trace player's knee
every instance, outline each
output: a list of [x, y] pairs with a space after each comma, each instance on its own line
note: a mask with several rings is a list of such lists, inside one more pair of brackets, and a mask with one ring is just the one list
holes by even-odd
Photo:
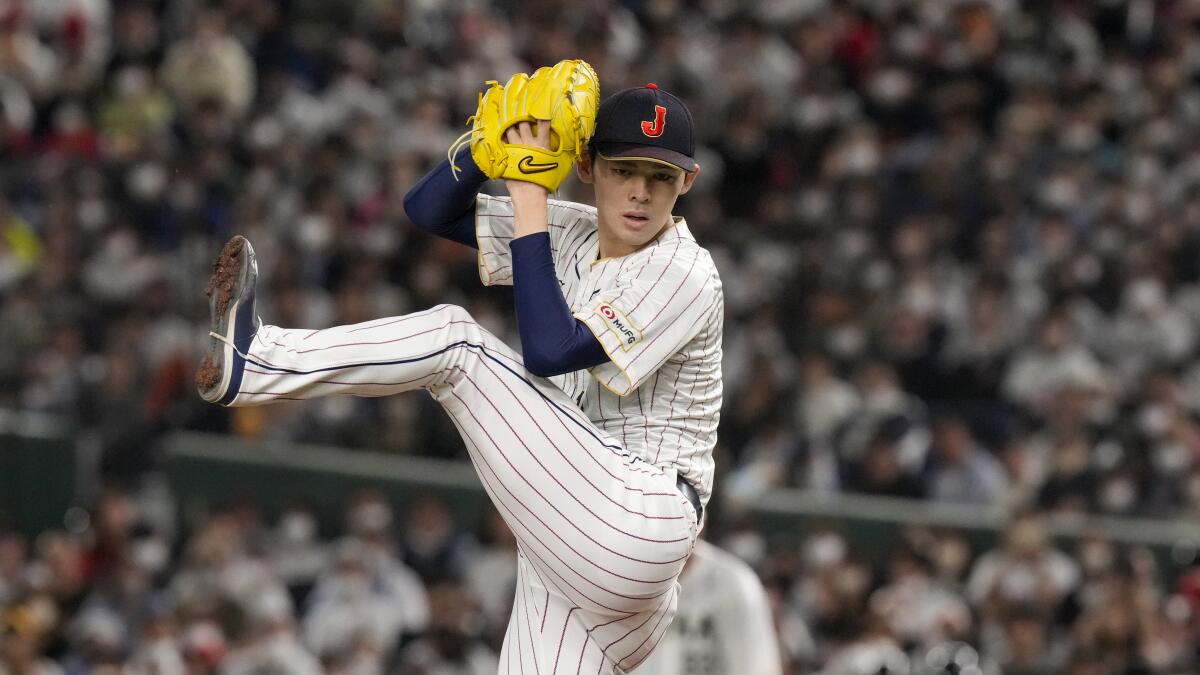
[[445, 320], [445, 325], [449, 327], [451, 335], [460, 337], [476, 343], [481, 339], [484, 332], [480, 325], [466, 309], [460, 306], [451, 304], [443, 304], [434, 308]]
[[464, 308], [458, 305], [450, 304], [442, 304], [435, 307], [433, 310], [445, 316], [450, 321], [456, 325], [465, 324], [477, 325], [470, 313]]

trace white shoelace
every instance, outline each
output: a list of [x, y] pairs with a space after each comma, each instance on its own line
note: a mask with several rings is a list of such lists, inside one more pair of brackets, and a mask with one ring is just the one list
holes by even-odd
[[231, 348], [244, 359], [248, 358], [247, 354], [236, 347], [233, 342], [224, 337], [224, 336], [212, 331], [209, 331], [208, 335], [227, 345]]
[[[209, 331], [208, 335], [227, 345], [232, 349], [240, 356], [244, 359], [249, 359], [248, 354], [237, 348], [234, 343], [222, 335], [212, 331]], [[261, 326], [261, 319], [256, 317], [256, 327], [255, 334], [257, 334], [257, 328]]]

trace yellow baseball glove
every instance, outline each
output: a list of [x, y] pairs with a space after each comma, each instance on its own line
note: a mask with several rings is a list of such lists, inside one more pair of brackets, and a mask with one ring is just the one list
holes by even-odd
[[[552, 67], [541, 67], [531, 77], [523, 73], [514, 74], [504, 86], [490, 80], [488, 89], [480, 95], [477, 111], [467, 122], [473, 126], [450, 149], [448, 155], [452, 165], [456, 154], [463, 145], [469, 144], [474, 162], [489, 179], [511, 179], [537, 183], [552, 192], [565, 180], [594, 130], [599, 100], [599, 80], [592, 67], [583, 60], [564, 60]], [[525, 121], [535, 127], [538, 121], [548, 121], [551, 132], [551, 149], [505, 142], [505, 132], [514, 125]]]

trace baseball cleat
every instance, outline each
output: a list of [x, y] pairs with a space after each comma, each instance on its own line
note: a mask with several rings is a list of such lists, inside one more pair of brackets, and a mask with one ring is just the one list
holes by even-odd
[[195, 379], [200, 396], [206, 401], [228, 406], [238, 394], [245, 366], [245, 356], [255, 335], [259, 324], [255, 311], [255, 290], [258, 274], [254, 253], [249, 241], [239, 235], [232, 238], [226, 243], [214, 261], [212, 275], [204, 291], [209, 300], [211, 321], [209, 350], [196, 372]]

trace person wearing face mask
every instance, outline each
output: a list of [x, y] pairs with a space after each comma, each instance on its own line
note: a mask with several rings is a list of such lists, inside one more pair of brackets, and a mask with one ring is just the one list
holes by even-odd
[[869, 605], [889, 626], [891, 630], [904, 644], [928, 648], [950, 639], [960, 639], [966, 637], [972, 625], [970, 610], [960, 596], [946, 588], [932, 575], [932, 561], [912, 546], [902, 546], [892, 551], [887, 562], [887, 583], [870, 595]]
[[381, 574], [372, 552], [359, 541], [347, 540], [339, 544], [329, 568], [321, 575], [308, 598], [308, 607], [303, 624], [304, 641], [315, 653], [324, 654], [344, 650], [356, 640], [369, 640], [375, 649], [382, 653], [389, 651], [405, 637], [423, 631], [431, 615], [425, 589], [415, 575], [408, 571], [401, 586], [396, 575]]
[[232, 514], [226, 512], [215, 515], [201, 526], [186, 546], [182, 568], [175, 573], [168, 586], [172, 598], [190, 611], [208, 612], [227, 611], [250, 612], [249, 603], [258, 596], [269, 593], [286, 594], [286, 590], [266, 562], [249, 554], [246, 550], [242, 535], [243, 529]]
[[118, 614], [107, 608], [97, 605], [83, 609], [68, 626], [68, 651], [62, 660], [64, 669], [66, 675], [86, 675], [99, 668], [122, 663], [125, 658], [129, 643], [128, 627]]
[[1091, 350], [1077, 341], [1071, 318], [1063, 309], [1051, 309], [1042, 318], [1036, 343], [1025, 347], [1015, 353], [1004, 375], [1003, 392], [1006, 398], [1032, 411], [1044, 410], [1054, 394], [1065, 387], [1079, 387], [1102, 392], [1108, 385], [1108, 374]]
[[460, 576], [465, 573], [467, 562], [474, 547], [473, 539], [458, 531], [449, 508], [444, 501], [429, 494], [418, 498], [409, 508], [401, 541], [404, 563], [418, 574], [426, 584]]
[[279, 578], [288, 588], [294, 602], [300, 604], [327, 563], [328, 553], [326, 545], [318, 539], [316, 518], [307, 508], [292, 505], [279, 518], [273, 536], [273, 544], [269, 549], [271, 565]]
[[994, 620], [1013, 607], [1032, 606], [1044, 611], [1053, 611], [1080, 582], [1080, 571], [1077, 563], [1070, 557], [1052, 546], [1040, 517], [1030, 511], [1014, 517], [1004, 531], [1002, 546], [979, 557], [967, 581], [966, 593], [969, 600], [986, 618]]
[[928, 409], [924, 402], [902, 389], [895, 368], [883, 361], [866, 361], [855, 370], [853, 381], [859, 396], [859, 408], [840, 435], [840, 460], [853, 462], [862, 458], [877, 435], [886, 429], [897, 445], [899, 459], [906, 469], [911, 469], [922, 460], [928, 435]]
[[1154, 366], [1172, 366], [1182, 364], [1193, 354], [1197, 338], [1195, 324], [1177, 306], [1167, 285], [1158, 276], [1144, 275], [1129, 282], [1123, 289], [1119, 308], [1112, 320], [1103, 343], [1105, 355], [1115, 366], [1116, 374], [1124, 380], [1136, 380], [1148, 374]]
[[323, 672], [318, 662], [300, 641], [297, 635], [292, 604], [289, 597], [285, 592], [278, 590], [261, 594], [249, 601], [246, 615], [249, 631], [242, 645], [231, 653], [221, 669], [222, 675], [258, 675], [265, 672], [277, 672], [292, 675], [319, 675]]
[[353, 558], [353, 565], [363, 565], [363, 575], [368, 581], [374, 595], [390, 599], [392, 604], [390, 612], [396, 614], [387, 624], [397, 623], [405, 633], [421, 631], [429, 620], [427, 599], [421, 578], [415, 571], [402, 562], [394, 533], [394, 513], [391, 503], [377, 490], [368, 488], [359, 491], [350, 497], [346, 511], [346, 524], [349, 534], [338, 542], [334, 560], [318, 582], [317, 587], [344, 563]]

